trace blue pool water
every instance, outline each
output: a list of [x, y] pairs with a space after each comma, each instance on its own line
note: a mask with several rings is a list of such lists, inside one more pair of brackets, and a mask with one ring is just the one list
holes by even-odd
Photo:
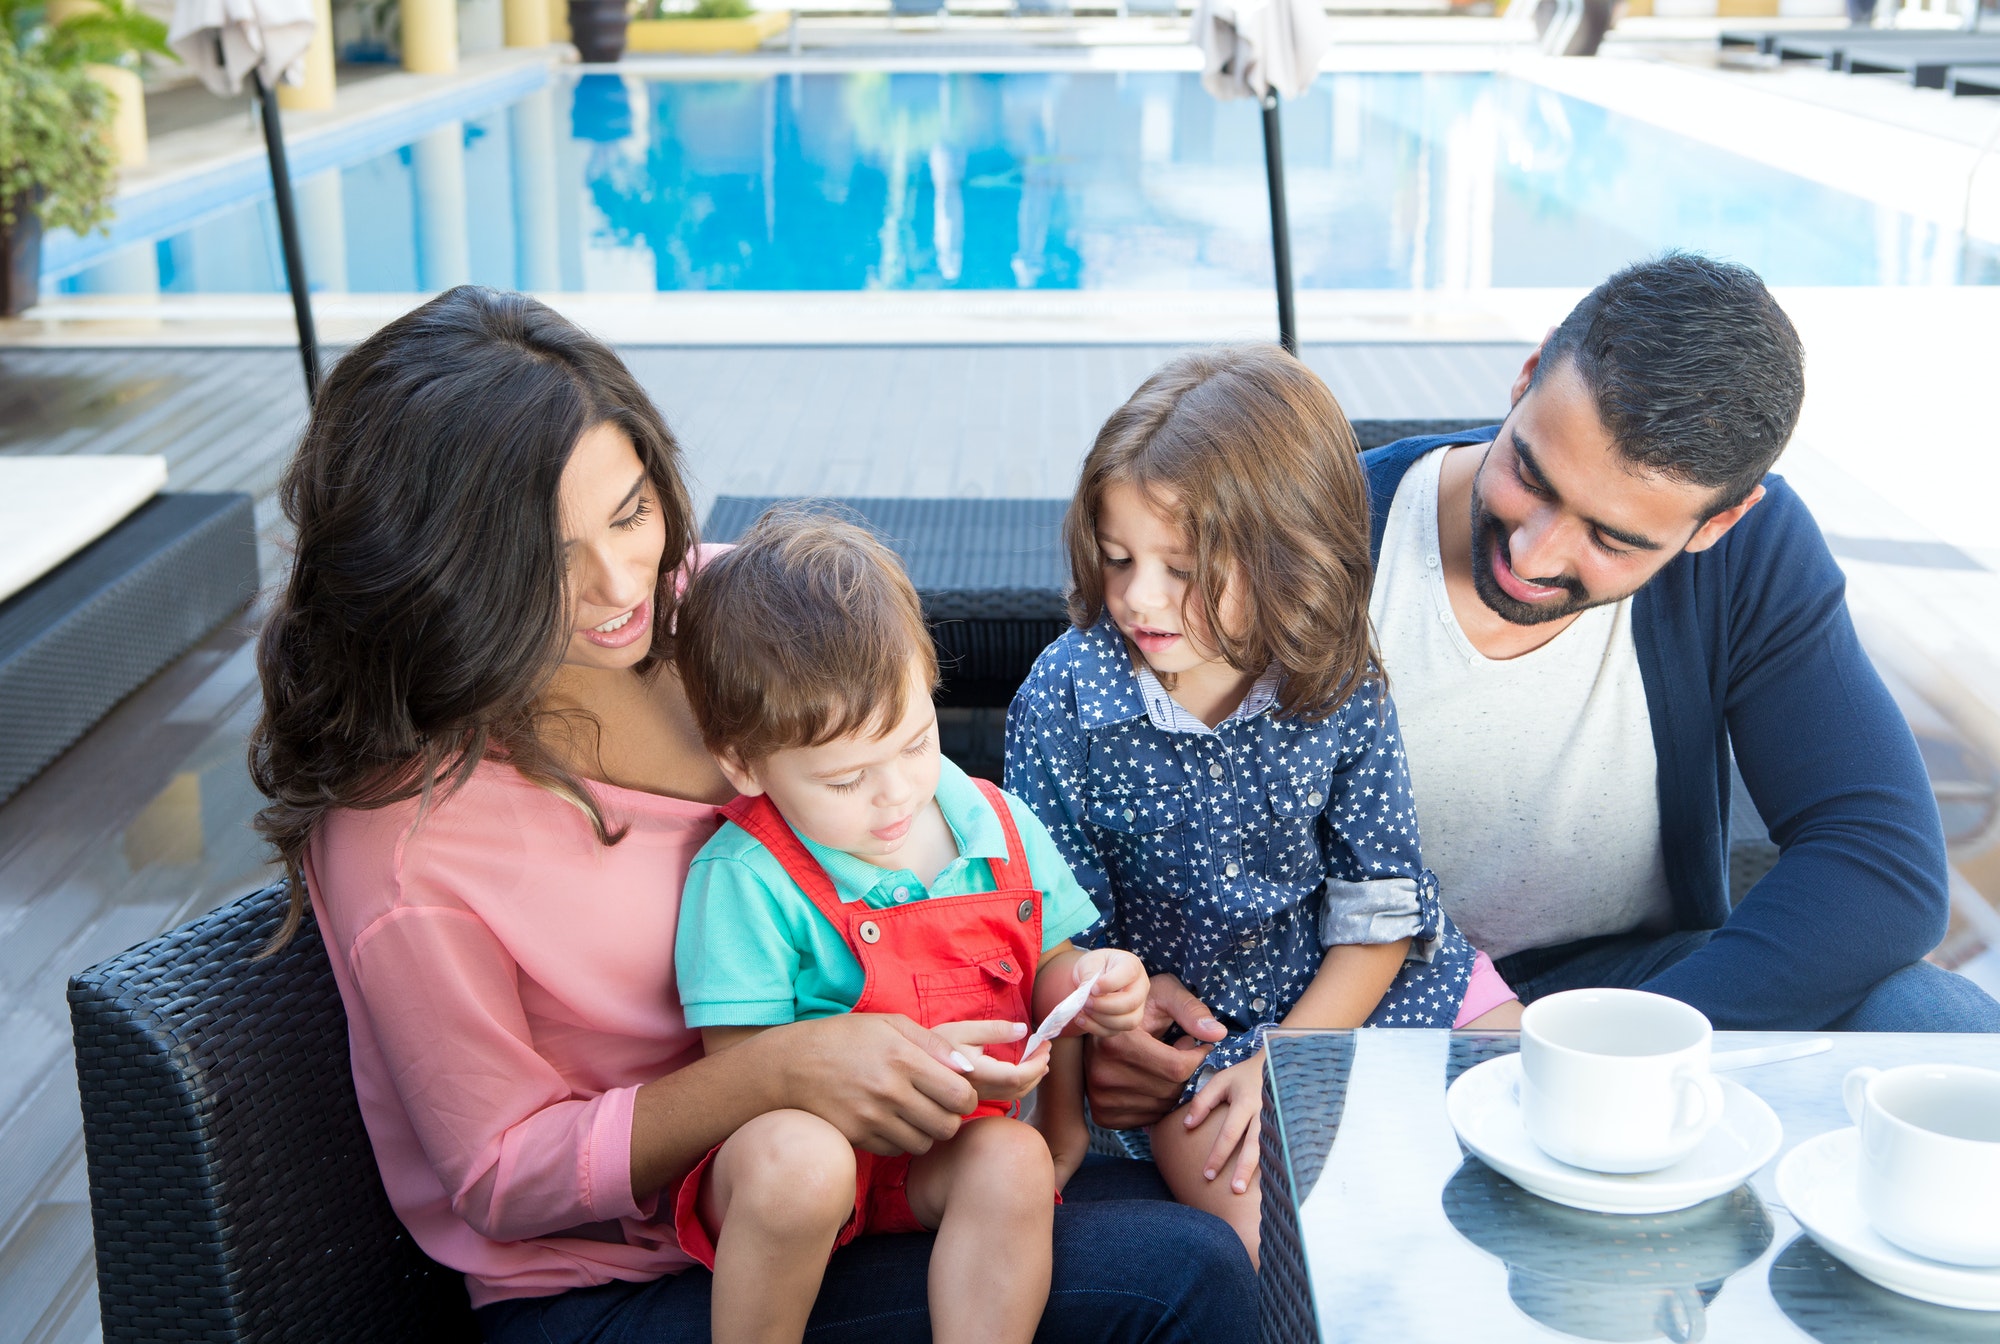
[[[327, 167], [301, 167], [299, 193], [309, 273], [318, 290], [431, 291], [464, 281], [535, 290], [1175, 289], [1266, 286], [1272, 276], [1260, 132], [1253, 105], [1213, 101], [1190, 73], [919, 74], [826, 73], [721, 80], [570, 74]], [[1995, 250], [1931, 224], [1500, 74], [1331, 74], [1282, 110], [1297, 279], [1302, 289], [1589, 285], [1621, 263], [1676, 245], [1744, 261], [1779, 285], [1942, 284], [2000, 279]], [[198, 219], [155, 210], [152, 230], [99, 243], [52, 239], [44, 288], [66, 293], [274, 293], [284, 284], [269, 193], [247, 178], [235, 201], [204, 203]]]

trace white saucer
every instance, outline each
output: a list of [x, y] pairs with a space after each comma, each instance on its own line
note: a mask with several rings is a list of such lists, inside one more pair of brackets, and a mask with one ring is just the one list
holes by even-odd
[[1912, 1254], [1884, 1240], [1872, 1228], [1861, 1206], [1858, 1187], [1859, 1159], [1858, 1131], [1849, 1128], [1824, 1134], [1800, 1144], [1780, 1163], [1775, 1176], [1778, 1195], [1791, 1215], [1826, 1252], [1866, 1278], [1894, 1292], [1944, 1306], [1981, 1311], [2000, 1311], [2000, 1268], [1973, 1268], [1954, 1266]]
[[1770, 1106], [1746, 1088], [1728, 1079], [1719, 1079], [1726, 1099], [1724, 1115], [1689, 1155], [1660, 1171], [1629, 1175], [1603, 1174], [1567, 1165], [1548, 1156], [1526, 1135], [1516, 1094], [1520, 1073], [1519, 1055], [1509, 1055], [1477, 1065], [1459, 1077], [1447, 1091], [1447, 1113], [1460, 1140], [1486, 1164], [1537, 1196], [1574, 1208], [1615, 1214], [1658, 1214], [1687, 1208], [1739, 1187], [1776, 1154], [1782, 1142], [1782, 1126]]

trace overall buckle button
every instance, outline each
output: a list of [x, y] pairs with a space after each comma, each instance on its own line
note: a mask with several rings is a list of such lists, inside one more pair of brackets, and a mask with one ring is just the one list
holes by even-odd
[[880, 927], [873, 921], [864, 921], [859, 925], [858, 932], [863, 942], [871, 945], [877, 943], [881, 937]]
[[1020, 922], [1029, 922], [1034, 916], [1034, 902], [1030, 899], [1021, 901], [1017, 909], [1017, 915]]

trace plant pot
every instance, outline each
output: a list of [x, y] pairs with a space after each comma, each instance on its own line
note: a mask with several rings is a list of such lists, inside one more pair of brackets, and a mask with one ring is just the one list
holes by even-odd
[[572, 41], [585, 63], [611, 63], [619, 60], [625, 49], [629, 18], [626, 0], [569, 0], [568, 9]]
[[38, 296], [42, 227], [38, 216], [30, 204], [23, 201], [16, 208], [16, 218], [12, 225], [0, 230], [0, 288], [0, 317], [15, 317], [37, 302]]

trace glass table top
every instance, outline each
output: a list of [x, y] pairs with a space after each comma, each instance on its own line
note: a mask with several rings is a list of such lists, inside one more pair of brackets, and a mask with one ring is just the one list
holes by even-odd
[[[1949, 1309], [1900, 1296], [1855, 1274], [1821, 1250], [1783, 1208], [1773, 1181], [1778, 1162], [1800, 1142], [1850, 1124], [1841, 1099], [1841, 1079], [1855, 1067], [1943, 1061], [2000, 1069], [2000, 1036], [1833, 1034], [1831, 1052], [1730, 1073], [1771, 1105], [1785, 1129], [1780, 1153], [1737, 1190], [1677, 1213], [1634, 1216], [1588, 1213], [1544, 1201], [1488, 1168], [1462, 1148], [1445, 1113], [1445, 1090], [1463, 1071], [1519, 1048], [1515, 1033], [1376, 1030], [1270, 1033], [1266, 1087], [1263, 1339], [1458, 1344], [1569, 1340], [1848, 1344], [2000, 1344], [2000, 1313]], [[1718, 1051], [1809, 1039], [1813, 1033], [1718, 1033]]]

